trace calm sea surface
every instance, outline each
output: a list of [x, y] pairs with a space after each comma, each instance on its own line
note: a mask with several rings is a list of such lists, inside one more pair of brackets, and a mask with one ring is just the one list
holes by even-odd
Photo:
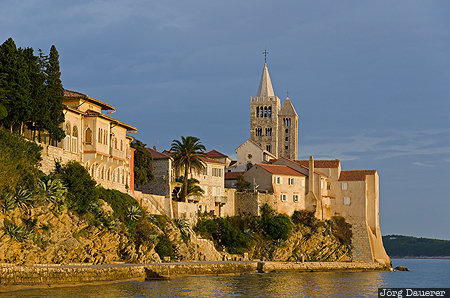
[[450, 260], [418, 259], [392, 259], [394, 267], [400, 265], [409, 268], [410, 272], [332, 272], [278, 273], [252, 274], [237, 276], [195, 276], [165, 281], [129, 282], [110, 284], [60, 288], [25, 290], [0, 294], [1, 296], [12, 297], [22, 296], [35, 297], [170, 297], [291, 297], [345, 297], [349, 296], [372, 297], [377, 296], [377, 288], [382, 287], [450, 287]]

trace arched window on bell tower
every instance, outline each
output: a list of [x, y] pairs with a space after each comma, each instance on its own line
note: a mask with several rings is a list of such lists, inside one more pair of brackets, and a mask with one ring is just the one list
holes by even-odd
[[256, 117], [259, 117], [259, 107], [256, 107]]

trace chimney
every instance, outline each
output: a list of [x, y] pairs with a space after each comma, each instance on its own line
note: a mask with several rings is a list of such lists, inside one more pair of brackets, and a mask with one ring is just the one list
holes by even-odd
[[309, 173], [308, 171], [309, 176], [308, 183], [308, 192], [314, 192], [314, 161], [313, 156], [310, 156], [309, 161]]

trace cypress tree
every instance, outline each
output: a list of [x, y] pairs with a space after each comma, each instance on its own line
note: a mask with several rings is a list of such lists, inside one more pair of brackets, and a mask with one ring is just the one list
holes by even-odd
[[47, 107], [48, 116], [44, 118], [47, 120], [44, 125], [46, 130], [48, 131], [52, 139], [59, 141], [63, 139], [65, 135], [64, 131], [59, 126], [59, 124], [64, 122], [63, 106], [64, 90], [60, 77], [61, 75], [59, 61], [59, 55], [56, 47], [52, 44], [46, 65], [45, 73], [47, 77], [46, 93], [48, 109]]

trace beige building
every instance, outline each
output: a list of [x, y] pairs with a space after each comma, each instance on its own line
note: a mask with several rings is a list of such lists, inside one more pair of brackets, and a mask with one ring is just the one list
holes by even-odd
[[56, 161], [66, 162], [73, 159], [84, 165], [94, 179], [105, 188], [117, 189], [123, 192], [133, 191], [133, 153], [130, 144], [132, 139], [126, 132], [136, 132], [137, 128], [119, 121], [108, 115], [116, 111], [114, 107], [99, 100], [78, 92], [68, 90], [64, 90], [64, 100], [63, 100], [65, 120], [62, 126], [67, 136], [60, 142], [49, 145], [48, 137], [44, 135], [42, 170], [46, 173], [52, 172]]
[[251, 183], [251, 188], [256, 191], [264, 192], [273, 194], [274, 198], [272, 205], [278, 213], [282, 213], [291, 216], [295, 210], [300, 210], [305, 209], [305, 196], [306, 176], [303, 174], [293, 169], [283, 165], [263, 164], [256, 164], [244, 174], [244, 178]]

